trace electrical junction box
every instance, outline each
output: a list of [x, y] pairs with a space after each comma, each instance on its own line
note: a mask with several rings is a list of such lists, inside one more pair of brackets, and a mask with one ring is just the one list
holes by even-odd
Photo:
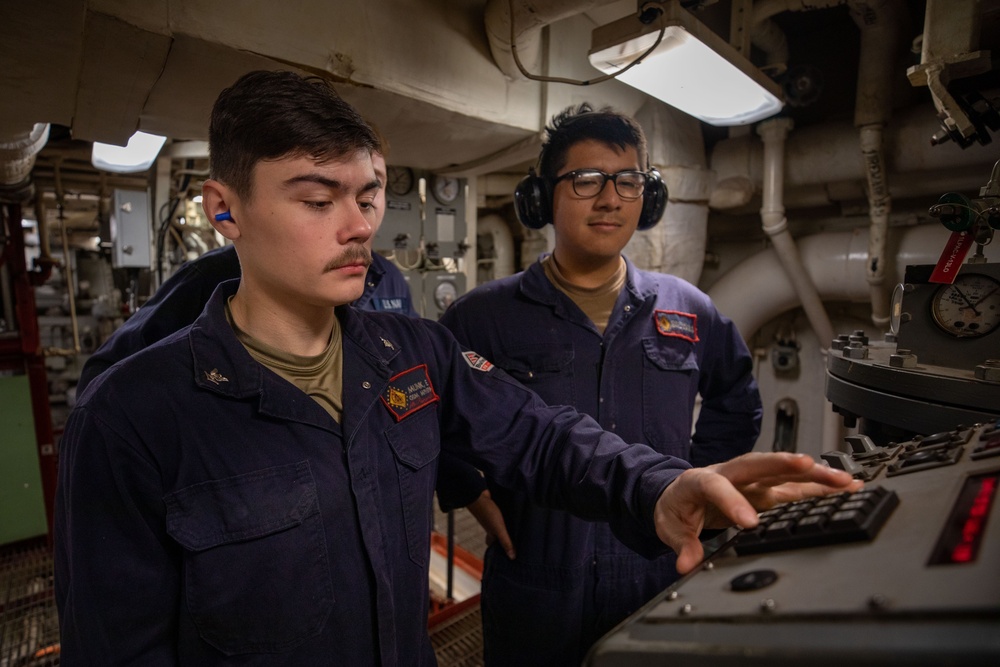
[[113, 253], [112, 262], [114, 268], [151, 268], [151, 238], [152, 222], [149, 193], [145, 191], [125, 190], [114, 190], [113, 195], [113, 203], [110, 228]]

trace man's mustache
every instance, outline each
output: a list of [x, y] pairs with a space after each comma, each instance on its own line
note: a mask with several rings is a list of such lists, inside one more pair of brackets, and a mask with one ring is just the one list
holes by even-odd
[[325, 266], [324, 272], [329, 272], [351, 265], [363, 263], [366, 268], [370, 266], [372, 262], [371, 253], [361, 244], [348, 246], [344, 252]]

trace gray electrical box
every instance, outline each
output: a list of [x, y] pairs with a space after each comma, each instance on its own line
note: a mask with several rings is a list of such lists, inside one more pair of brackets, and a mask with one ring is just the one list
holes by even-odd
[[421, 201], [419, 189], [419, 182], [423, 176], [423, 172], [406, 167], [388, 165], [388, 180], [386, 192], [386, 209], [383, 221], [373, 240], [373, 249], [387, 253], [394, 251], [402, 252], [419, 250], [422, 232], [421, 223]]
[[465, 255], [467, 230], [465, 218], [465, 199], [466, 179], [447, 176], [433, 175], [428, 186], [427, 213], [423, 231], [427, 256], [429, 260], [434, 261], [461, 257]]
[[110, 218], [110, 230], [113, 253], [113, 267], [118, 268], [151, 268], [151, 235], [152, 223], [148, 192], [131, 190], [114, 190], [113, 195], [113, 206]]

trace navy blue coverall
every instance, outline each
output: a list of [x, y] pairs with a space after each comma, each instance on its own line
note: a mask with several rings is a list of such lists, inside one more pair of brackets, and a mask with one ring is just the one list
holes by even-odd
[[71, 413], [62, 439], [55, 518], [55, 586], [61, 626], [61, 665], [85, 665], [434, 665], [435, 659], [426, 630], [429, 596], [427, 577], [437, 461], [442, 447], [484, 471], [498, 484], [527, 493], [535, 503], [560, 506], [592, 519], [610, 519], [621, 540], [648, 555], [663, 553], [652, 520], [656, 498], [689, 464], [605, 432], [590, 418], [566, 407], [551, 407], [478, 354], [463, 351], [453, 337], [435, 321], [338, 307], [343, 347], [343, 418], [339, 424], [314, 400], [252, 359], [225, 319], [224, 303], [237, 289], [238, 280], [221, 284], [195, 323], [117, 363], [91, 383]]
[[[673, 276], [639, 270], [627, 262], [627, 278], [603, 335], [580, 309], [547, 278], [539, 261], [522, 273], [482, 285], [457, 300], [441, 318], [463, 346], [476, 350], [540, 395], [549, 405], [571, 405], [629, 442], [644, 442], [662, 453], [702, 466], [730, 459], [752, 449], [759, 432], [762, 409], [748, 349], [732, 322], [720, 315], [706, 295], [688, 283]], [[606, 524], [590, 522], [560, 510], [541, 507], [524, 492], [490, 484], [492, 497], [501, 510], [518, 556], [512, 562], [496, 543], [486, 553], [483, 584], [484, 656], [488, 665], [579, 665], [588, 647], [677, 578], [673, 552], [651, 561], [617, 540]], [[484, 480], [442, 463], [439, 499], [445, 510], [466, 503], [481, 492]], [[692, 427], [697, 394], [702, 399], [696, 431]]]

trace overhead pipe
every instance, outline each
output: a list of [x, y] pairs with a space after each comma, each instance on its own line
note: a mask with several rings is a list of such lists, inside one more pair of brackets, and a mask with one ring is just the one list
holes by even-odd
[[750, 32], [752, 45], [765, 54], [765, 65], [761, 68], [773, 76], [783, 74], [787, 68], [789, 46], [784, 33], [770, 17], [786, 11], [805, 11], [828, 8], [843, 4], [848, 0], [758, 0], [753, 6]]
[[848, 0], [757, 0], [753, 6], [753, 24], [762, 22], [779, 13], [786, 11], [805, 11], [828, 8], [844, 4]]
[[514, 27], [514, 38], [518, 59], [527, 71], [538, 73], [541, 65], [542, 46], [541, 33], [543, 28], [556, 21], [579, 14], [615, 0], [502, 0], [488, 0], [484, 12], [485, 27], [491, 54], [499, 69], [511, 80], [526, 80], [515, 61], [512, 49], [511, 28]]
[[762, 229], [770, 238], [778, 258], [802, 305], [810, 324], [821, 344], [826, 346], [833, 338], [833, 328], [817, 290], [804, 266], [794, 240], [790, 234], [783, 204], [784, 152], [785, 139], [792, 125], [791, 119], [781, 117], [762, 122], [756, 129], [764, 142], [764, 169], [763, 204], [761, 209]]
[[38, 154], [47, 142], [50, 132], [50, 125], [46, 123], [33, 124], [32, 129], [0, 138], [0, 194], [6, 200], [19, 202], [30, 197], [30, 176]]
[[[32, 175], [38, 153], [44, 148], [50, 135], [50, 123], [36, 123], [30, 130], [0, 138], [0, 199], [19, 204], [32, 198], [34, 187]], [[36, 261], [37, 270], [27, 272], [33, 286], [42, 285], [49, 277], [55, 261], [52, 257], [50, 248], [44, 207], [41, 202], [41, 195], [36, 195], [35, 200], [35, 212], [37, 220], [41, 252]]]
[[[787, 311], [800, 305], [801, 301], [780, 265], [774, 248], [768, 248], [746, 259], [722, 275], [707, 291], [721, 313], [732, 320], [745, 339], [749, 340], [765, 324]], [[849, 231], [820, 233], [798, 238], [798, 249], [811, 281], [823, 301], [867, 302], [869, 295], [869, 286], [865, 278], [864, 266], [867, 261], [867, 239], [862, 228]], [[894, 249], [894, 270], [889, 274], [894, 284], [903, 281], [902, 269], [908, 265], [936, 263], [948, 231], [937, 224], [899, 228], [888, 246]], [[747, 284], [754, 284], [754, 299], [747, 299]]]
[[[964, 151], [956, 145], [932, 146], [926, 139], [939, 127], [933, 106], [928, 103], [897, 111], [883, 133], [883, 150], [888, 172], [895, 184], [897, 179], [906, 178], [911, 181], [930, 176], [937, 178], [957, 168], [991, 168], [996, 158], [986, 150], [973, 148]], [[852, 122], [834, 122], [797, 129], [786, 141], [786, 206], [802, 189], [811, 190], [818, 186], [855, 180], [863, 182], [865, 177], [862, 161], [858, 159], [858, 131]], [[750, 134], [721, 140], [713, 148], [708, 162], [716, 175], [716, 183], [710, 198], [710, 207], [717, 210], [730, 210], [750, 204], [762, 181], [763, 144]]]
[[889, 191], [883, 143], [883, 130], [892, 116], [892, 93], [894, 68], [899, 42], [899, 28], [902, 13], [899, 0], [850, 0], [849, 5], [851, 16], [861, 31], [861, 40], [855, 112], [855, 125], [860, 130], [860, 145], [866, 179], [869, 205], [870, 231], [868, 260], [866, 264], [866, 276], [871, 290], [872, 322], [881, 329], [887, 328], [889, 320], [889, 294], [884, 284], [886, 236], [888, 232], [888, 220], [892, 202]]

